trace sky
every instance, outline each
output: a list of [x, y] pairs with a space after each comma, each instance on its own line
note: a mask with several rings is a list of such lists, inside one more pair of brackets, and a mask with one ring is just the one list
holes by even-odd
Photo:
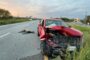
[[78, 18], [83, 18], [86, 16], [84, 15], [89, 15], [90, 13], [89, 9], [90, 11], [90, 3], [89, 5], [90, 0], [0, 0], [0, 8], [5, 9], [10, 11], [13, 16], [22, 16], [22, 17], [26, 16], [30, 16], [43, 17], [63, 17]]

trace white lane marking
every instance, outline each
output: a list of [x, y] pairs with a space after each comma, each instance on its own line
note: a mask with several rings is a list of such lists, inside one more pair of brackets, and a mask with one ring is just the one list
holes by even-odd
[[8, 33], [1, 35], [0, 38], [2, 38], [10, 34], [9, 31]]

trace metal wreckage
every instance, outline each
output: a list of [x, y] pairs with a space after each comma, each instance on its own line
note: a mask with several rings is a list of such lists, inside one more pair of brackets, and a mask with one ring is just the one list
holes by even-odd
[[79, 52], [81, 47], [82, 47], [83, 43], [83, 33], [80, 31], [69, 26], [69, 28], [63, 20], [62, 22], [62, 19], [57, 20], [59, 19], [43, 19], [42, 21], [41, 19], [38, 25], [38, 35], [40, 39], [41, 42], [40, 47], [41, 45], [41, 50], [42, 54], [46, 55], [51, 58], [56, 58], [57, 56], [61, 56], [59, 57], [63, 60], [65, 60], [65, 54], [68, 54], [66, 52], [68, 51], [72, 57], [71, 56], [71, 60], [73, 60], [73, 53], [75, 50]]

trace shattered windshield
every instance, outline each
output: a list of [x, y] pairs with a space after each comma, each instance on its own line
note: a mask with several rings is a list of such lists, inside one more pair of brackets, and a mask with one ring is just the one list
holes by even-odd
[[47, 27], [54, 26], [63, 26], [67, 27], [67, 24], [61, 20], [46, 20], [46, 25]]

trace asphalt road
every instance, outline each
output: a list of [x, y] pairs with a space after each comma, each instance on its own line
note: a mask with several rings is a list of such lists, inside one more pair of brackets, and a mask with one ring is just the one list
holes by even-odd
[[[42, 57], [40, 53], [40, 41], [37, 35], [37, 27], [38, 21], [29, 21], [31, 22], [26, 22], [22, 23], [12, 24], [8, 25], [0, 26], [0, 60], [42, 60]], [[27, 29], [35, 32], [36, 33], [32, 33], [26, 34], [28, 33], [25, 34], [19, 31], [25, 30], [23, 29]]]
[[[40, 52], [41, 52], [40, 47], [40, 41], [37, 35], [37, 30], [38, 20], [36, 21], [31, 21], [20, 23], [6, 25], [0, 26], [0, 60], [43, 60], [43, 58]], [[33, 31], [36, 33], [26, 33], [20, 32], [23, 30], [25, 30], [23, 29]], [[73, 22], [69, 24], [77, 24], [81, 26], [86, 26], [86, 25], [83, 24], [78, 22], [78, 23]], [[60, 60], [59, 56], [58, 58], [54, 59], [55, 60]], [[90, 26], [88, 26], [86, 27], [90, 27]]]

